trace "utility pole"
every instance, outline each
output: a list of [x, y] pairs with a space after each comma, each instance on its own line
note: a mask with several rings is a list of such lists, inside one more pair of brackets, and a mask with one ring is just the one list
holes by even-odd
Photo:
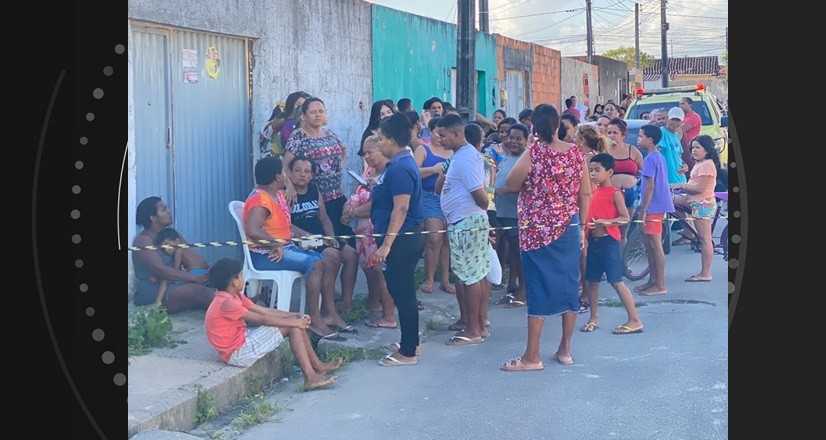
[[592, 29], [591, 12], [592, 0], [586, 0], [586, 23], [587, 29], [586, 33], [587, 45], [587, 62], [592, 65], [593, 49], [593, 36]]
[[475, 0], [457, 0], [458, 4], [457, 26], [458, 30], [457, 59], [457, 79], [456, 83], [457, 93], [455, 106], [465, 122], [475, 121], [476, 115], [476, 92], [475, 47], [475, 36], [476, 32], [475, 25]]
[[489, 13], [488, 0], [479, 0], [479, 30], [484, 33], [489, 33]]
[[667, 33], [669, 26], [666, 20], [666, 6], [667, 0], [661, 0], [661, 35], [662, 69], [662, 87], [668, 87], [669, 83], [669, 65], [667, 41]]
[[635, 3], [635, 67], [638, 71], [640, 68], [640, 54], [639, 31], [639, 3]]

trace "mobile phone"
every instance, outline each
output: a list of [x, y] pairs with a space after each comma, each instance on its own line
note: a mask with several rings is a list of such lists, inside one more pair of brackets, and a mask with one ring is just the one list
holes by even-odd
[[351, 170], [347, 170], [351, 177], [353, 177], [360, 185], [367, 186], [368, 186], [368, 182], [362, 178], [359, 174]]

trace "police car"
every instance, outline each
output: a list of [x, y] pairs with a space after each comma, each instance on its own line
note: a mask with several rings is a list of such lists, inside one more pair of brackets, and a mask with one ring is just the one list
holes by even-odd
[[681, 98], [689, 97], [693, 100], [692, 110], [700, 116], [702, 125], [700, 133], [711, 136], [714, 140], [720, 154], [721, 168], [727, 168], [728, 117], [723, 110], [723, 107], [718, 98], [707, 90], [703, 84], [698, 84], [694, 86], [672, 87], [656, 89], [644, 89], [640, 88], [635, 90], [635, 98], [627, 108], [626, 119], [633, 119], [640, 118], [643, 114], [657, 109], [677, 107]]

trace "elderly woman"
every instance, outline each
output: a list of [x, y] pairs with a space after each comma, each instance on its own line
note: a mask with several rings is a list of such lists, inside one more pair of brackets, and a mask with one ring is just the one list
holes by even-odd
[[[162, 250], [142, 250], [133, 252], [133, 259], [136, 281], [134, 304], [140, 306], [155, 304], [161, 280], [167, 280], [167, 290], [161, 301], [170, 313], [191, 309], [207, 309], [215, 294], [215, 290], [205, 286], [206, 275], [186, 271], [174, 266], [172, 256]], [[166, 205], [159, 197], [153, 196], [145, 199], [138, 204], [136, 211], [136, 223], [144, 228], [135, 238], [133, 242], [134, 247], [142, 248], [155, 245], [158, 233], [173, 223], [173, 218]]]
[[579, 308], [578, 293], [580, 252], [585, 243], [585, 225], [579, 220], [587, 218], [591, 192], [588, 169], [582, 151], [575, 145], [561, 141], [556, 137], [560, 122], [559, 112], [550, 104], [540, 104], [533, 110], [532, 119], [537, 139], [514, 165], [506, 180], [507, 191], [519, 192], [517, 206], [519, 224], [523, 226], [547, 225], [521, 229], [519, 235], [521, 257], [526, 281], [528, 328], [527, 346], [523, 355], [502, 364], [501, 369], [507, 371], [539, 370], [545, 368], [540, 356], [540, 337], [546, 316], [562, 315], [562, 337], [553, 358], [563, 365], [572, 365], [571, 340]]
[[342, 223], [350, 223], [355, 233], [362, 236], [357, 238], [357, 250], [359, 262], [367, 280], [368, 286], [368, 296], [366, 308], [369, 312], [381, 312], [382, 316], [378, 319], [365, 321], [366, 326], [376, 328], [390, 328], [395, 329], [398, 325], [395, 313], [395, 304], [387, 289], [384, 273], [376, 260], [375, 253], [378, 248], [373, 226], [370, 217], [373, 200], [371, 190], [383, 177], [387, 162], [387, 158], [382, 155], [378, 145], [378, 138], [375, 134], [366, 138], [363, 147], [363, 156], [367, 166], [361, 177], [365, 181], [358, 186], [345, 205], [344, 212], [341, 219]]
[[[422, 213], [422, 181], [418, 166], [412, 154], [406, 147], [410, 141], [410, 120], [402, 114], [395, 114], [380, 124], [377, 136], [381, 154], [390, 159], [383, 177], [372, 190], [371, 220], [376, 234], [381, 234], [377, 239], [378, 248], [375, 254], [376, 260], [384, 269], [387, 286], [398, 310], [401, 333], [401, 341], [394, 352], [381, 360], [379, 365], [386, 366], [413, 365], [417, 363], [416, 353], [419, 344], [418, 327], [418, 308], [416, 300], [415, 268], [424, 251], [425, 239], [421, 233]], [[409, 232], [413, 235], [396, 235]]]

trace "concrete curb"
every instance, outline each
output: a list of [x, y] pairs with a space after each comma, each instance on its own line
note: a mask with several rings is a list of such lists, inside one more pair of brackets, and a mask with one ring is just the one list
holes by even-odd
[[[157, 434], [173, 431], [182, 432], [189, 431], [196, 427], [197, 397], [199, 386], [214, 397], [214, 405], [220, 413], [241, 402], [247, 389], [247, 380], [264, 377], [276, 381], [285, 377], [281, 362], [287, 345], [266, 356], [248, 368], [231, 367], [221, 362], [214, 350], [207, 342], [203, 327], [204, 311], [187, 311], [173, 315], [173, 338], [187, 342], [174, 348], [157, 349], [148, 355], [130, 358], [128, 388], [128, 437], [150, 431]], [[399, 330], [367, 328], [362, 318], [353, 324], [360, 331], [356, 334], [342, 333], [348, 340], [344, 342], [325, 340], [318, 341], [317, 352], [322, 353], [340, 348], [358, 348], [368, 350], [382, 349], [385, 345], [399, 340]], [[426, 341], [432, 332], [428, 327], [428, 322], [433, 321], [440, 330], [445, 330], [458, 316], [458, 306], [454, 295], [435, 293], [418, 295], [425, 305], [419, 316], [419, 329], [422, 342]], [[360, 277], [356, 292], [366, 291], [366, 284]]]

